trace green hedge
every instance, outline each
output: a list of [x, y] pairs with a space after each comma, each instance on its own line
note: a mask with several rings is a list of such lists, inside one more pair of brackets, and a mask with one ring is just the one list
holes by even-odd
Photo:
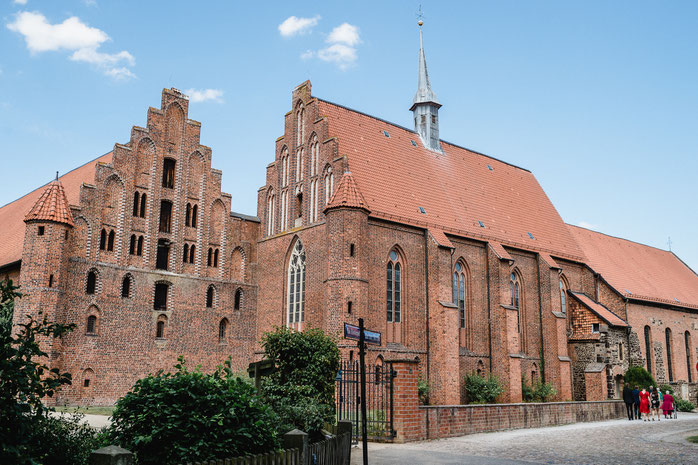
[[495, 403], [498, 396], [504, 392], [504, 389], [499, 380], [496, 376], [490, 374], [487, 378], [474, 372], [465, 377], [465, 386], [468, 403], [475, 404], [484, 404]]

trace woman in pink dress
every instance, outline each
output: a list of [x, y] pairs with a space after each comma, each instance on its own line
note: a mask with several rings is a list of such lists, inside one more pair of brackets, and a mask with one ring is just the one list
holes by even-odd
[[666, 420], [668, 415], [669, 419], [673, 413], [674, 407], [674, 401], [673, 397], [668, 390], [667, 390], [663, 398], [661, 408], [664, 414]]
[[640, 413], [643, 417], [644, 421], [648, 421], [650, 410], [649, 392], [643, 388], [639, 395], [640, 399]]

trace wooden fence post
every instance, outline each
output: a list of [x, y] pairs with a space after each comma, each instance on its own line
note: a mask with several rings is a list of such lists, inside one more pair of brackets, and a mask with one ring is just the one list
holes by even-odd
[[295, 429], [283, 435], [283, 445], [284, 449], [298, 449], [300, 452], [300, 465], [309, 465], [308, 444], [308, 434], [297, 429]]
[[90, 454], [89, 461], [89, 465], [133, 465], [133, 453], [116, 445], [110, 445], [94, 451]]

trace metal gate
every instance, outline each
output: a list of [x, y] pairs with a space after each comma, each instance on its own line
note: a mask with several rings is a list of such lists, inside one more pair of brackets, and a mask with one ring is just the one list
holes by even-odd
[[[393, 379], [395, 375], [390, 361], [381, 366], [367, 365], [366, 370], [366, 411], [367, 435], [369, 440], [378, 442], [392, 440], [395, 436], [393, 425]], [[360, 370], [358, 361], [342, 360], [336, 382], [336, 402], [337, 420], [352, 421], [352, 439], [355, 443], [361, 437], [360, 382]]]

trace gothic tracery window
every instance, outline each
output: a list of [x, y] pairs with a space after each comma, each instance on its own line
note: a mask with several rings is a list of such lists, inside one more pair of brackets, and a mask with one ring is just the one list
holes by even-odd
[[511, 273], [510, 278], [510, 306], [517, 310], [517, 332], [521, 333], [521, 318], [520, 295], [520, 281], [517, 273]]
[[287, 322], [288, 326], [301, 330], [304, 319], [305, 289], [305, 268], [306, 255], [303, 245], [299, 239], [295, 244], [289, 261], [287, 282], [288, 280], [287, 293]]
[[560, 298], [561, 306], [561, 312], [565, 314], [567, 313], [566, 291], [566, 287], [564, 281], [560, 278], [559, 285]]
[[460, 260], [455, 266], [453, 276], [453, 302], [458, 306], [459, 312], [460, 328], [466, 328], [466, 310], [465, 306], [466, 288], [465, 270]]
[[401, 303], [402, 305], [402, 268], [400, 256], [395, 250], [391, 250], [386, 267], [386, 301], [387, 321], [397, 323], [401, 322], [402, 312]]

